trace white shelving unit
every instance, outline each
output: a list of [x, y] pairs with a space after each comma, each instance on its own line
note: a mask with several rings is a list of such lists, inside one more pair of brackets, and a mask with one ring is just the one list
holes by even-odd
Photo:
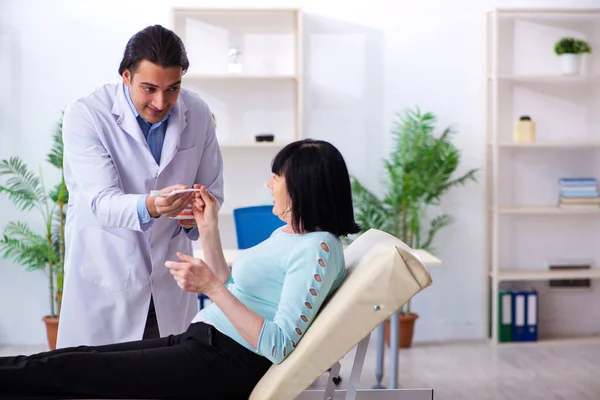
[[[183, 78], [183, 85], [199, 94], [209, 105], [216, 119], [216, 129], [224, 160], [225, 202], [221, 211], [222, 215], [231, 215], [234, 208], [261, 204], [270, 199], [265, 183], [270, 173], [270, 162], [278, 150], [287, 144], [303, 137], [302, 12], [295, 8], [250, 9], [222, 8], [172, 8], [171, 13], [171, 28], [183, 39], [191, 66]], [[232, 71], [228, 65], [234, 60], [227, 54], [232, 47], [240, 50], [239, 63], [241, 67], [239, 71]], [[257, 142], [254, 137], [259, 134], [274, 134], [274, 142]]]
[[[600, 230], [600, 209], [574, 209], [558, 208], [559, 178], [593, 176], [600, 179], [600, 9], [497, 9], [487, 13], [486, 96], [487, 267], [486, 280], [491, 322], [490, 341], [498, 344], [498, 293], [501, 286], [534, 287], [540, 291], [538, 324], [539, 340], [569, 337], [587, 337], [600, 334], [600, 324], [592, 325], [597, 313], [589, 314], [586, 302], [599, 301], [600, 295], [592, 282], [592, 289], [549, 289], [549, 279], [600, 279], [600, 247], [595, 242]], [[564, 36], [572, 36], [587, 40], [592, 47], [593, 53], [585, 56], [582, 75], [562, 76], [559, 58], [554, 53], [554, 43]], [[532, 143], [516, 143], [513, 138], [514, 126], [521, 115], [529, 115], [536, 124], [536, 141]], [[593, 259], [592, 268], [588, 270], [550, 271], [547, 264], [558, 259]], [[570, 307], [572, 312], [564, 313]]]
[[[199, 93], [209, 104], [217, 119], [217, 136], [230, 147], [239, 141], [245, 148], [247, 142], [254, 140], [254, 134], [271, 133], [275, 135], [275, 141], [282, 144], [301, 138], [302, 124], [302, 16], [300, 9], [221, 9], [173, 8], [171, 14], [172, 28], [184, 41], [190, 62], [190, 67], [184, 78], [184, 84]], [[228, 65], [233, 62], [228, 53], [232, 47], [240, 50], [239, 62], [241, 69], [237, 72], [230, 72]]]

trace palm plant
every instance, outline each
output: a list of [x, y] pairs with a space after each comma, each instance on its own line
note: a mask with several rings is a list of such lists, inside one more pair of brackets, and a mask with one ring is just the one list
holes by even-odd
[[[353, 177], [351, 177], [356, 219], [364, 232], [371, 228], [383, 230], [397, 237], [411, 247], [430, 251], [434, 250], [432, 244], [436, 234], [444, 227], [452, 222], [451, 216], [444, 214], [437, 215], [427, 225], [424, 221], [429, 207], [438, 205], [442, 196], [452, 188], [476, 180], [477, 169], [470, 170], [460, 177], [452, 178], [460, 162], [460, 152], [450, 140], [453, 133], [452, 128], [446, 128], [439, 136], [435, 135], [435, 116], [430, 113], [423, 113], [417, 108], [398, 114], [392, 130], [394, 145], [389, 159], [383, 161], [386, 173], [385, 182], [386, 191], [381, 199]], [[401, 312], [406, 314], [410, 314], [410, 301]]]
[[34, 209], [41, 214], [44, 224], [44, 231], [40, 234], [29, 228], [27, 224], [21, 221], [9, 222], [4, 229], [0, 242], [0, 251], [3, 257], [23, 266], [28, 271], [43, 270], [48, 276], [50, 303], [50, 317], [59, 317], [62, 294], [64, 271], [64, 228], [66, 217], [64, 206], [68, 203], [68, 192], [64, 181], [63, 164], [62, 115], [54, 132], [52, 148], [47, 157], [47, 161], [61, 171], [61, 181], [51, 189], [47, 190], [40, 167], [39, 177], [18, 157], [13, 157], [0, 161], [0, 177], [6, 177], [5, 183], [0, 185], [0, 196], [5, 195], [22, 211], [30, 211]]

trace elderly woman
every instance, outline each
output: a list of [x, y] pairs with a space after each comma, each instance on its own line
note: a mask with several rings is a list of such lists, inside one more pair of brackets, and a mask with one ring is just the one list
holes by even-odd
[[349, 174], [342, 154], [328, 142], [308, 139], [291, 143], [282, 149], [272, 162], [272, 176], [267, 184], [273, 195], [273, 213], [286, 223], [263, 242], [240, 253], [230, 271], [225, 261], [220, 241], [217, 214], [217, 202], [203, 186], [193, 204], [195, 218], [201, 235], [205, 261], [179, 253], [179, 259], [164, 263], [183, 291], [205, 293], [213, 303], [200, 311], [183, 334], [165, 337], [96, 347], [81, 346], [26, 356], [0, 358], [0, 398], [170, 398], [216, 399], [247, 398], [256, 384], [273, 363], [280, 363], [292, 352], [314, 319], [324, 301], [341, 284], [346, 274], [341, 237], [360, 231], [354, 220]]

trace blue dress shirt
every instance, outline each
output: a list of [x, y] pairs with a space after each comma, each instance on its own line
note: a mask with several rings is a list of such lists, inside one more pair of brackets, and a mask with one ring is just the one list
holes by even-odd
[[[132, 101], [129, 90], [129, 86], [124, 85], [125, 96], [146, 139], [153, 157], [158, 165], [159, 164], [168, 120], [170, 113], [161, 121], [156, 124], [150, 124], [140, 115]], [[145, 196], [141, 196], [137, 203], [138, 217], [142, 225], [149, 223], [152, 219], [148, 211], [146, 204], [146, 199], [148, 195], [147, 193]]]
[[[125, 96], [129, 104], [131, 109], [135, 116], [147, 142], [153, 157], [158, 165], [159, 165], [166, 131], [170, 114], [170, 111], [165, 118], [156, 124], [150, 124], [140, 115], [132, 101], [129, 90], [129, 86], [124, 85]], [[137, 204], [138, 217], [142, 226], [150, 223], [152, 219], [148, 211], [146, 204], [146, 199], [149, 195], [147, 194], [140, 197]], [[186, 234], [192, 230], [190, 229], [185, 229]]]

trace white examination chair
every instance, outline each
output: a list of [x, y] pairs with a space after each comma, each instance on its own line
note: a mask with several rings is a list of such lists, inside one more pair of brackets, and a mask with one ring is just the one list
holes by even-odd
[[[430, 275], [421, 260], [400, 240], [380, 230], [371, 229], [352, 242], [345, 251], [345, 258], [348, 271], [348, 276], [337, 291], [329, 299], [294, 350], [283, 362], [271, 367], [252, 392], [249, 400], [330, 400], [334, 399], [405, 400], [433, 400], [433, 389], [355, 389], [360, 377], [371, 332], [415, 295], [432, 283]], [[332, 377], [338, 376], [340, 366], [338, 361], [358, 344], [347, 390], [336, 390]], [[306, 390], [315, 380], [331, 367], [329, 379], [325, 390]]]

